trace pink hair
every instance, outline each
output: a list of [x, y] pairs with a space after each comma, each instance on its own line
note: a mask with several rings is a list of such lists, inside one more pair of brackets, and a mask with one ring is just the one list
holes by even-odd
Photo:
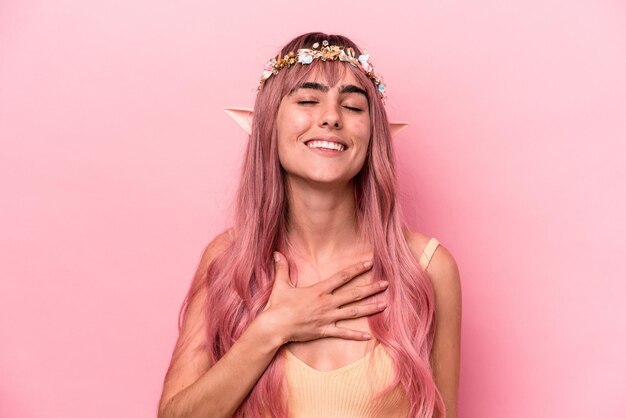
[[[385, 295], [389, 303], [386, 311], [368, 318], [373, 336], [382, 343], [392, 358], [397, 370], [394, 382], [380, 394], [386, 393], [398, 384], [405, 390], [410, 406], [409, 417], [426, 417], [445, 414], [445, 407], [433, 379], [430, 358], [434, 334], [434, 297], [431, 283], [416, 262], [406, 242], [397, 200], [394, 158], [387, 116], [375, 86], [360, 69], [341, 62], [316, 62], [309, 65], [295, 65], [269, 78], [257, 95], [251, 136], [244, 159], [233, 222], [234, 239], [229, 248], [214, 258], [208, 269], [203, 285], [207, 287], [208, 329], [207, 347], [213, 364], [225, 354], [267, 303], [273, 284], [272, 251], [288, 252], [287, 239], [288, 211], [283, 172], [278, 158], [275, 119], [282, 98], [314, 72], [321, 72], [331, 86], [348, 70], [352, 71], [367, 91], [372, 132], [368, 153], [364, 166], [354, 180], [358, 222], [373, 247], [374, 261], [373, 272], [374, 280], [387, 279], [391, 283]], [[235, 417], [288, 417], [282, 358], [280, 350], [236, 413]], [[310, 33], [295, 38], [282, 48], [281, 55], [326, 40], [332, 45], [350, 46], [360, 55], [360, 49], [345, 36]], [[186, 300], [182, 313], [197, 290], [192, 289]]]

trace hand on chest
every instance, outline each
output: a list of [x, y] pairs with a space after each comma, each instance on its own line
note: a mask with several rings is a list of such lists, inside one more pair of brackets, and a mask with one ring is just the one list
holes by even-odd
[[[312, 368], [323, 371], [335, 370], [359, 360], [372, 351], [376, 343], [374, 339], [367, 341], [357, 341], [338, 338], [323, 338], [311, 341], [290, 343], [287, 348], [292, 354]], [[311, 286], [342, 270], [346, 266], [339, 263], [329, 263], [321, 267], [315, 267], [304, 262], [297, 265], [298, 277], [296, 287], [302, 287]], [[386, 291], [359, 300], [358, 293], [364, 287], [372, 283], [374, 278], [372, 272], [370, 271], [354, 278], [333, 292], [334, 294], [341, 293], [350, 294], [354, 293], [356, 301], [347, 303], [342, 308], [364, 304], [368, 304], [387, 300]], [[337, 321], [336, 326], [367, 332], [370, 332], [368, 317], [353, 318]]]

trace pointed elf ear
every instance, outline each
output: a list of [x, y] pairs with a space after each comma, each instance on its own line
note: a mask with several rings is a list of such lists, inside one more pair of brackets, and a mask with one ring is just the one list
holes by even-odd
[[406, 128], [408, 127], [408, 123], [400, 122], [389, 122], [390, 128], [391, 136], [394, 137]]
[[[249, 135], [251, 135], [251, 130], [253, 109], [247, 108], [227, 108], [223, 110]], [[390, 129], [392, 137], [394, 137], [408, 126], [408, 123], [398, 122], [390, 122]]]
[[223, 110], [245, 131], [249, 135], [251, 135], [252, 117], [253, 109], [247, 108], [227, 108]]

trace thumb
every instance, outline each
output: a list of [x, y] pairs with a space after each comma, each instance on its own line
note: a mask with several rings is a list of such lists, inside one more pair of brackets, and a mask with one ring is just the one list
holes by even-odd
[[294, 287], [290, 279], [289, 274], [289, 266], [287, 261], [284, 255], [277, 251], [273, 253], [273, 257], [275, 262], [275, 281], [274, 285], [287, 285], [290, 287]]

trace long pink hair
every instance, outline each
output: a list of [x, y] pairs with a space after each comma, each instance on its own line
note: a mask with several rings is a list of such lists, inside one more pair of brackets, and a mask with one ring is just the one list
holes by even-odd
[[[207, 346], [213, 364], [224, 355], [261, 311], [269, 299], [274, 277], [272, 253], [277, 250], [287, 253], [288, 210], [283, 171], [278, 158], [275, 120], [282, 98], [314, 72], [321, 72], [330, 85], [334, 85], [346, 71], [352, 71], [367, 92], [372, 132], [367, 156], [363, 167], [354, 180], [358, 223], [373, 247], [373, 280], [385, 278], [390, 282], [386, 295], [388, 307], [384, 312], [368, 317], [372, 335], [383, 344], [393, 360], [397, 371], [394, 381], [382, 393], [400, 384], [408, 397], [411, 417], [444, 416], [445, 407], [433, 379], [430, 359], [434, 330], [434, 297], [431, 283], [416, 262], [406, 242], [397, 199], [393, 150], [387, 117], [375, 85], [361, 70], [341, 62], [316, 62], [309, 65], [295, 65], [269, 78], [257, 95], [251, 137], [244, 157], [233, 222], [234, 238], [228, 248], [213, 259], [202, 284], [208, 288], [207, 308], [208, 313]], [[236, 412], [235, 417], [288, 416], [282, 359], [283, 355], [276, 355], [249, 395]], [[358, 55], [361, 50], [347, 37], [318, 33], [308, 33], [295, 38], [282, 48], [280, 55], [327, 40], [331, 44], [354, 48]], [[197, 289], [191, 289], [186, 301], [190, 301]]]

